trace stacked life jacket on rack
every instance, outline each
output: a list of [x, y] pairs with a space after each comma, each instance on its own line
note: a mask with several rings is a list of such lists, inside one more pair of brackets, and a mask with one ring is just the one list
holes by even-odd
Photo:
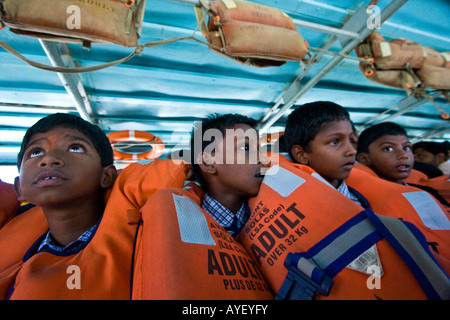
[[[251, 200], [249, 204], [252, 211], [251, 217], [238, 238], [259, 264], [263, 274], [272, 289], [281, 298], [313, 298], [318, 292], [317, 298], [342, 299], [417, 299], [438, 298], [450, 288], [448, 277], [435, 261], [419, 231], [410, 224], [404, 224], [399, 220], [375, 215], [370, 209], [366, 210], [334, 189], [316, 178], [314, 171], [308, 167], [291, 163], [280, 161], [279, 165], [272, 166], [264, 179], [258, 196]], [[401, 223], [401, 228], [406, 228], [408, 236], [412, 239], [416, 239], [415, 232], [422, 241], [414, 250], [421, 251], [416, 257], [425, 258], [427, 266], [433, 266], [437, 279], [431, 279], [421, 274], [422, 264], [418, 268], [415, 260], [398, 254], [391, 243], [392, 237], [383, 225]], [[372, 276], [344, 267], [376, 243], [384, 273], [379, 280], [380, 289], [374, 289], [367, 285]], [[434, 289], [429, 289], [429, 283], [424, 285], [426, 289], [418, 282], [424, 280], [438, 286], [440, 293], [435, 295]], [[295, 295], [296, 288], [288, 284], [300, 284], [302, 294]], [[304, 271], [298, 275], [298, 266]], [[415, 230], [413, 235], [409, 229]]]
[[113, 1], [109, 0], [81, 1], [61, 0], [57, 1], [45, 0], [24, 1], [16, 0], [2, 0], [0, 19], [3, 24], [9, 27], [11, 31], [15, 33], [39, 38], [45, 40], [73, 43], [82, 43], [86, 46], [90, 46], [90, 43], [112, 43], [128, 47], [137, 46], [145, 11], [145, 0], [135, 0], [129, 1], [125, 0]]
[[[131, 290], [130, 285], [133, 243], [137, 227], [133, 222], [145, 200], [159, 189], [184, 186], [185, 176], [185, 165], [174, 165], [171, 160], [156, 160], [147, 165], [132, 164], [122, 171], [107, 196], [106, 206], [98, 228], [90, 241], [76, 253], [69, 255], [59, 255], [53, 251], [34, 253], [42, 240], [41, 236], [48, 231], [47, 221], [41, 209], [37, 207], [31, 209], [14, 218], [0, 230], [0, 299], [129, 299]], [[80, 287], [76, 287], [77, 281]]]
[[430, 249], [447, 273], [450, 273], [450, 221], [447, 210], [433, 197], [427, 192], [417, 188], [394, 183], [378, 178], [370, 168], [359, 164], [351, 172], [350, 176], [346, 181], [347, 185], [355, 190], [366, 199], [370, 207], [377, 214], [401, 219], [413, 223], [424, 235], [428, 242]]
[[[259, 67], [276, 66], [282, 65], [288, 61], [300, 61], [309, 53], [309, 48], [294, 23], [293, 19], [279, 9], [249, 1], [225, 0], [208, 1], [200, 0], [201, 6], [195, 6], [196, 16], [202, 31], [208, 42], [210, 49], [240, 63]], [[206, 16], [210, 16], [207, 24]], [[203, 11], [206, 10], [206, 15]]]
[[424, 47], [419, 44], [406, 39], [394, 39], [389, 41], [385, 41], [384, 36], [374, 31], [366, 40], [357, 47], [355, 51], [358, 57], [372, 58], [370, 62], [360, 62], [360, 69], [369, 80], [386, 85], [409, 90], [420, 86], [421, 85], [429, 88], [446, 90], [450, 89], [450, 52], [440, 52], [428, 47]]
[[256, 263], [239, 243], [207, 213], [201, 207], [201, 201], [205, 192], [194, 184], [189, 189], [168, 189], [158, 191], [145, 205], [142, 209], [142, 226], [137, 236], [136, 247], [133, 289], [133, 299], [194, 299], [257, 300], [274, 299], [271, 291]]

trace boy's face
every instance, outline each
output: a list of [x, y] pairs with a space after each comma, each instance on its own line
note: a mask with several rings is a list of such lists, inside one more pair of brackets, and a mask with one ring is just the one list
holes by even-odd
[[57, 126], [44, 133], [37, 133], [31, 136], [29, 143], [25, 150], [20, 169], [20, 184], [16, 186], [16, 190], [29, 202], [39, 206], [46, 207], [59, 206], [63, 204], [76, 205], [77, 201], [85, 203], [98, 198], [101, 193], [101, 188], [105, 186], [105, 173], [106, 169], [101, 167], [101, 160], [99, 155], [89, 138], [79, 131], [75, 129]]
[[232, 128], [228, 129], [223, 139], [218, 143], [214, 157], [217, 161], [216, 165], [217, 183], [221, 185], [222, 192], [232, 194], [240, 198], [245, 198], [252, 197], [257, 195], [263, 178], [261, 171], [262, 166], [259, 155], [259, 140], [257, 131], [246, 124], [236, 124]]
[[409, 176], [414, 164], [414, 157], [411, 145], [407, 136], [401, 135], [383, 135], [369, 145], [369, 153], [364, 153], [362, 154], [364, 158], [362, 162], [372, 168], [380, 177], [393, 182], [400, 183]]
[[[297, 146], [293, 146], [293, 155], [295, 160], [300, 163], [305, 164], [311, 167], [333, 186], [338, 187], [340, 183], [348, 177], [354, 165], [356, 152], [354, 147], [355, 143], [355, 137], [351, 122], [347, 120], [337, 120], [326, 123], [310, 143], [308, 152]], [[300, 154], [296, 151], [300, 150]]]
[[419, 148], [414, 151], [414, 157], [416, 161], [429, 164], [434, 166], [438, 166], [440, 163], [438, 158], [439, 157], [428, 151], [423, 148]]

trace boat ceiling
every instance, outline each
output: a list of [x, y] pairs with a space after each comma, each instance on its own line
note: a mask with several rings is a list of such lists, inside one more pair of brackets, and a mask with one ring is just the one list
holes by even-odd
[[[441, 112], [450, 113], [450, 106], [439, 109], [429, 100], [405, 95], [405, 91], [377, 84], [368, 80], [360, 71], [354, 50], [343, 51], [356, 46], [372, 31], [367, 28], [372, 12], [365, 12], [370, 1], [354, 0], [255, 0], [255, 2], [278, 8], [291, 16], [311, 48], [325, 48], [329, 51], [348, 55], [348, 57], [312, 50], [310, 63], [288, 62], [282, 66], [261, 68], [240, 64], [210, 50], [206, 44], [192, 40], [184, 40], [147, 48], [143, 52], [124, 63], [96, 71], [69, 75], [70, 81], [57, 73], [33, 67], [0, 48], [0, 163], [10, 165], [15, 163], [22, 138], [27, 128], [46, 115], [58, 112], [77, 114], [97, 124], [107, 133], [120, 130], [145, 130], [161, 138], [166, 146], [163, 158], [172, 150], [186, 146], [194, 122], [212, 113], [240, 113], [259, 120], [261, 134], [283, 131], [287, 115], [299, 105], [316, 100], [330, 100], [343, 106], [349, 111], [356, 128], [360, 129], [381, 121], [392, 121], [404, 126], [412, 141], [425, 140], [443, 141], [450, 139], [450, 121], [442, 117]], [[385, 21], [377, 31], [387, 39], [406, 38], [441, 52], [450, 51], [450, 4], [448, 0], [380, 1], [376, 5]], [[112, 44], [93, 44], [89, 50], [78, 44], [55, 43], [15, 34], [6, 27], [0, 30], [0, 39], [30, 60], [49, 65], [60, 59], [64, 66], [90, 67], [123, 58], [135, 49]], [[197, 1], [147, 0], [140, 44], [193, 35], [204, 42], [200, 31], [196, 31], [197, 23], [193, 6]], [[439, 91], [431, 94], [437, 106], [442, 107], [447, 102]]]

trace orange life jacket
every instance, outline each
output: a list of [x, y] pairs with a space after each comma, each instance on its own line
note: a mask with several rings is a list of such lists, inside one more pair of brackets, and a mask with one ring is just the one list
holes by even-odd
[[379, 178], [375, 175], [369, 173], [368, 168], [359, 165], [353, 169], [349, 177], [346, 181], [347, 185], [353, 188], [364, 196], [367, 200], [372, 210], [378, 214], [401, 219], [413, 223], [425, 236], [433, 252], [438, 260], [446, 271], [450, 273], [450, 222], [447, 211], [438, 201], [425, 191], [414, 187], [393, 183]]
[[0, 180], [0, 193], [1, 197], [0, 210], [0, 230], [6, 222], [13, 217], [15, 213], [19, 208], [20, 204], [15, 193], [13, 185]]
[[450, 182], [449, 175], [444, 175], [437, 177], [429, 179], [427, 175], [417, 170], [413, 169], [409, 177], [403, 181], [407, 183], [421, 185], [433, 188], [448, 202], [450, 203]]
[[[274, 291], [280, 293], [280, 289], [285, 289], [286, 282], [301, 283], [294, 274], [301, 268], [301, 274], [308, 274], [308, 279], [313, 278], [313, 283], [308, 282], [307, 288], [320, 293], [317, 298], [342, 299], [425, 299], [427, 296], [415, 276], [412, 270], [399, 255], [384, 235], [380, 235], [380, 230], [384, 228], [379, 221], [404, 223], [396, 219], [376, 216], [370, 209], [366, 210], [331, 187], [326, 185], [314, 176], [314, 171], [308, 167], [281, 160], [279, 166], [272, 166], [262, 184], [258, 196], [251, 200], [249, 204], [252, 211], [251, 217], [238, 238], [259, 264], [268, 283]], [[377, 280], [373, 276], [344, 267], [376, 243], [384, 274]], [[425, 244], [421, 244], [419, 249], [420, 253], [429, 263], [437, 268], [444, 284], [444, 291], [449, 288], [448, 277], [437, 264]], [[370, 233], [360, 239], [356, 234], [348, 233], [363, 227], [359, 223], [370, 229]], [[371, 281], [380, 281], [378, 287], [370, 285]], [[306, 267], [302, 267], [300, 261], [306, 261]], [[334, 282], [329, 292], [331, 276]], [[296, 254], [295, 264], [291, 254]], [[408, 228], [414, 229], [411, 224]], [[341, 250], [345, 251], [337, 254]]]
[[220, 0], [208, 3], [204, 1], [200, 2], [209, 16], [209, 21], [207, 24], [202, 7], [195, 7], [197, 19], [200, 25], [203, 34], [210, 45], [210, 49], [238, 62], [261, 67], [270, 66], [279, 66], [288, 61], [297, 61], [303, 59], [309, 51], [308, 46], [290, 17], [276, 8], [248, 1]]
[[130, 284], [133, 246], [136, 229], [134, 218], [147, 197], [149, 197], [159, 189], [184, 186], [185, 176], [185, 165], [174, 165], [171, 160], [156, 160], [148, 165], [133, 164], [122, 170], [108, 195], [108, 200], [98, 228], [88, 244], [76, 253], [64, 256], [50, 251], [32, 254], [43, 239], [39, 237], [48, 231], [48, 224], [39, 206], [29, 210], [11, 220], [0, 232], [0, 298], [21, 299], [130, 299]]
[[273, 296], [257, 265], [242, 246], [206, 212], [200, 206], [204, 193], [198, 186], [187, 190], [181, 189], [169, 189], [158, 191], [142, 209], [142, 225], [136, 245], [136, 253], [133, 292], [133, 299], [224, 299], [228, 300], [267, 299], [273, 299]]

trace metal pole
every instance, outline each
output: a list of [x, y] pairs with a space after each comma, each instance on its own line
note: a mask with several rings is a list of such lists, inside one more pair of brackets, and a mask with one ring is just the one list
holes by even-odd
[[[259, 126], [260, 133], [265, 133], [269, 127], [273, 125], [281, 116], [297, 102], [300, 97], [315, 85], [330, 71], [343, 60], [343, 56], [338, 56], [333, 57], [330, 61], [301, 88], [294, 97], [287, 101], [281, 109], [269, 119], [263, 123], [261, 121]], [[380, 21], [383, 22], [387, 19], [404, 4], [408, 0], [397, 0], [392, 2], [380, 13]], [[360, 42], [359, 38], [357, 39], [353, 39], [338, 53], [341, 55], [348, 55]], [[366, 22], [364, 20], [364, 25], [359, 33], [361, 39], [365, 39], [373, 30], [367, 28]]]
[[[72, 98], [74, 100], [76, 108], [82, 118], [92, 123], [97, 124], [97, 122], [95, 119], [93, 111], [87, 95], [81, 82], [79, 75], [75, 75], [64, 73], [57, 73], [62, 83], [66, 90]], [[56, 43], [39, 39], [42, 46], [52, 65], [56, 67], [65, 67], [64, 62], [58, 49], [58, 45]]]

